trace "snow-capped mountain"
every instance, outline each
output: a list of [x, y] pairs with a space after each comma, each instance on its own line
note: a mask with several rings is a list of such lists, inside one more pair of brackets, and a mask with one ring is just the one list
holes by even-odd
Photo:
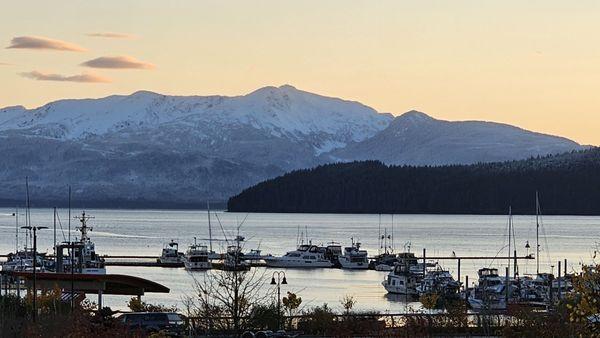
[[19, 106], [0, 109], [0, 130], [19, 130], [25, 133], [65, 140], [83, 140], [116, 132], [123, 133], [154, 129], [175, 124], [202, 130], [205, 126], [249, 126], [274, 136], [303, 141], [307, 138], [311, 138], [316, 152], [321, 152], [362, 140], [385, 128], [392, 118], [390, 114], [381, 114], [360, 103], [322, 96], [298, 90], [291, 86], [285, 85], [280, 87], [264, 87], [244, 96], [231, 97], [219, 96], [168, 96], [146, 91], [140, 91], [128, 96], [117, 95], [99, 99], [63, 100], [50, 103], [36, 109], [28, 110]]
[[332, 159], [343, 161], [375, 159], [391, 164], [428, 165], [455, 164], [470, 164], [480, 162], [493, 162], [522, 159], [538, 155], [555, 154], [584, 148], [578, 144], [565, 138], [536, 133], [506, 124], [476, 121], [447, 121], [435, 119], [421, 112], [410, 111], [395, 118], [386, 129], [366, 140], [332, 152], [328, 156]]
[[[248, 186], [291, 170], [310, 167], [330, 161], [362, 159], [378, 159], [391, 163], [414, 163], [433, 164], [522, 158], [531, 155], [552, 153], [580, 148], [578, 144], [565, 139], [531, 133], [511, 126], [464, 121], [458, 131], [453, 127], [440, 127], [452, 122], [439, 121], [419, 113], [411, 113], [395, 118], [359, 103], [313, 94], [286, 85], [279, 87], [265, 87], [243, 96], [169, 96], [145, 91], [96, 99], [60, 100], [31, 110], [18, 106], [0, 109], [0, 181], [0, 202], [10, 203], [23, 198], [24, 176], [29, 176], [34, 200], [43, 201], [65, 200], [65, 186], [70, 183], [75, 190], [74, 198], [92, 205], [114, 205], [201, 206], [206, 199], [224, 200]], [[452, 152], [443, 146], [449, 142]]]

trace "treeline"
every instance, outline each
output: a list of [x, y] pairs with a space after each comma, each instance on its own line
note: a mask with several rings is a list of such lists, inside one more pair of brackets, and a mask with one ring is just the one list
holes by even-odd
[[514, 214], [531, 214], [535, 212], [535, 191], [539, 192], [543, 214], [588, 215], [600, 215], [600, 148], [592, 148], [587, 150], [524, 160], [498, 163], [484, 163], [471, 165], [431, 166], [422, 167], [406, 166], [389, 166], [377, 161], [365, 161], [324, 165], [311, 169], [294, 171], [279, 177], [258, 184], [229, 199], [228, 211], [264, 212], [363, 213], [399, 213], [472, 214], [506, 214], [510, 205]]

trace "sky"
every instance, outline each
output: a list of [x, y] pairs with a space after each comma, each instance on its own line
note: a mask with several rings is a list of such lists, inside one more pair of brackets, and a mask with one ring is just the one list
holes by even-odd
[[0, 12], [0, 107], [22, 105], [32, 108], [57, 99], [97, 97], [146, 90], [175, 95], [242, 95], [264, 86], [290, 84], [302, 90], [361, 102], [380, 111], [398, 115], [412, 108], [446, 120], [483, 120], [509, 123], [528, 129], [567, 137], [583, 144], [600, 144], [600, 1], [462, 1], [384, 1], [335, 0], [271, 1], [176, 1], [107, 1], [3, 1]]

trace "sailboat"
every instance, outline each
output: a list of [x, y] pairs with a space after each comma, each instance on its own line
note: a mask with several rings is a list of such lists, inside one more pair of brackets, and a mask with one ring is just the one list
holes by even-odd
[[213, 250], [212, 225], [211, 227], [211, 216], [210, 203], [211, 202], [207, 201], [207, 214], [208, 220], [209, 240], [209, 245], [208, 256], [209, 260], [221, 259], [221, 255], [217, 253]]

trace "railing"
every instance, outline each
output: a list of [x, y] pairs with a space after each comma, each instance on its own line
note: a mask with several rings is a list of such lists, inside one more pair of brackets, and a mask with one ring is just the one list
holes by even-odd
[[[446, 313], [396, 313], [339, 314], [324, 313], [320, 315], [311, 314], [307, 315], [281, 316], [281, 328], [289, 332], [301, 332], [313, 334], [339, 333], [351, 331], [357, 333], [366, 333], [379, 336], [394, 336], [405, 330], [430, 334], [437, 333], [446, 333], [491, 334], [496, 333], [508, 324], [514, 324], [518, 321], [510, 315], [499, 313], [467, 313], [463, 312], [454, 314]], [[203, 317], [191, 316], [186, 319], [190, 332], [196, 334], [232, 333], [235, 329], [233, 317]], [[263, 318], [259, 326], [256, 318], [242, 317], [238, 318], [238, 331], [257, 331], [271, 329], [276, 329], [277, 318], [276, 313], [273, 317]]]

